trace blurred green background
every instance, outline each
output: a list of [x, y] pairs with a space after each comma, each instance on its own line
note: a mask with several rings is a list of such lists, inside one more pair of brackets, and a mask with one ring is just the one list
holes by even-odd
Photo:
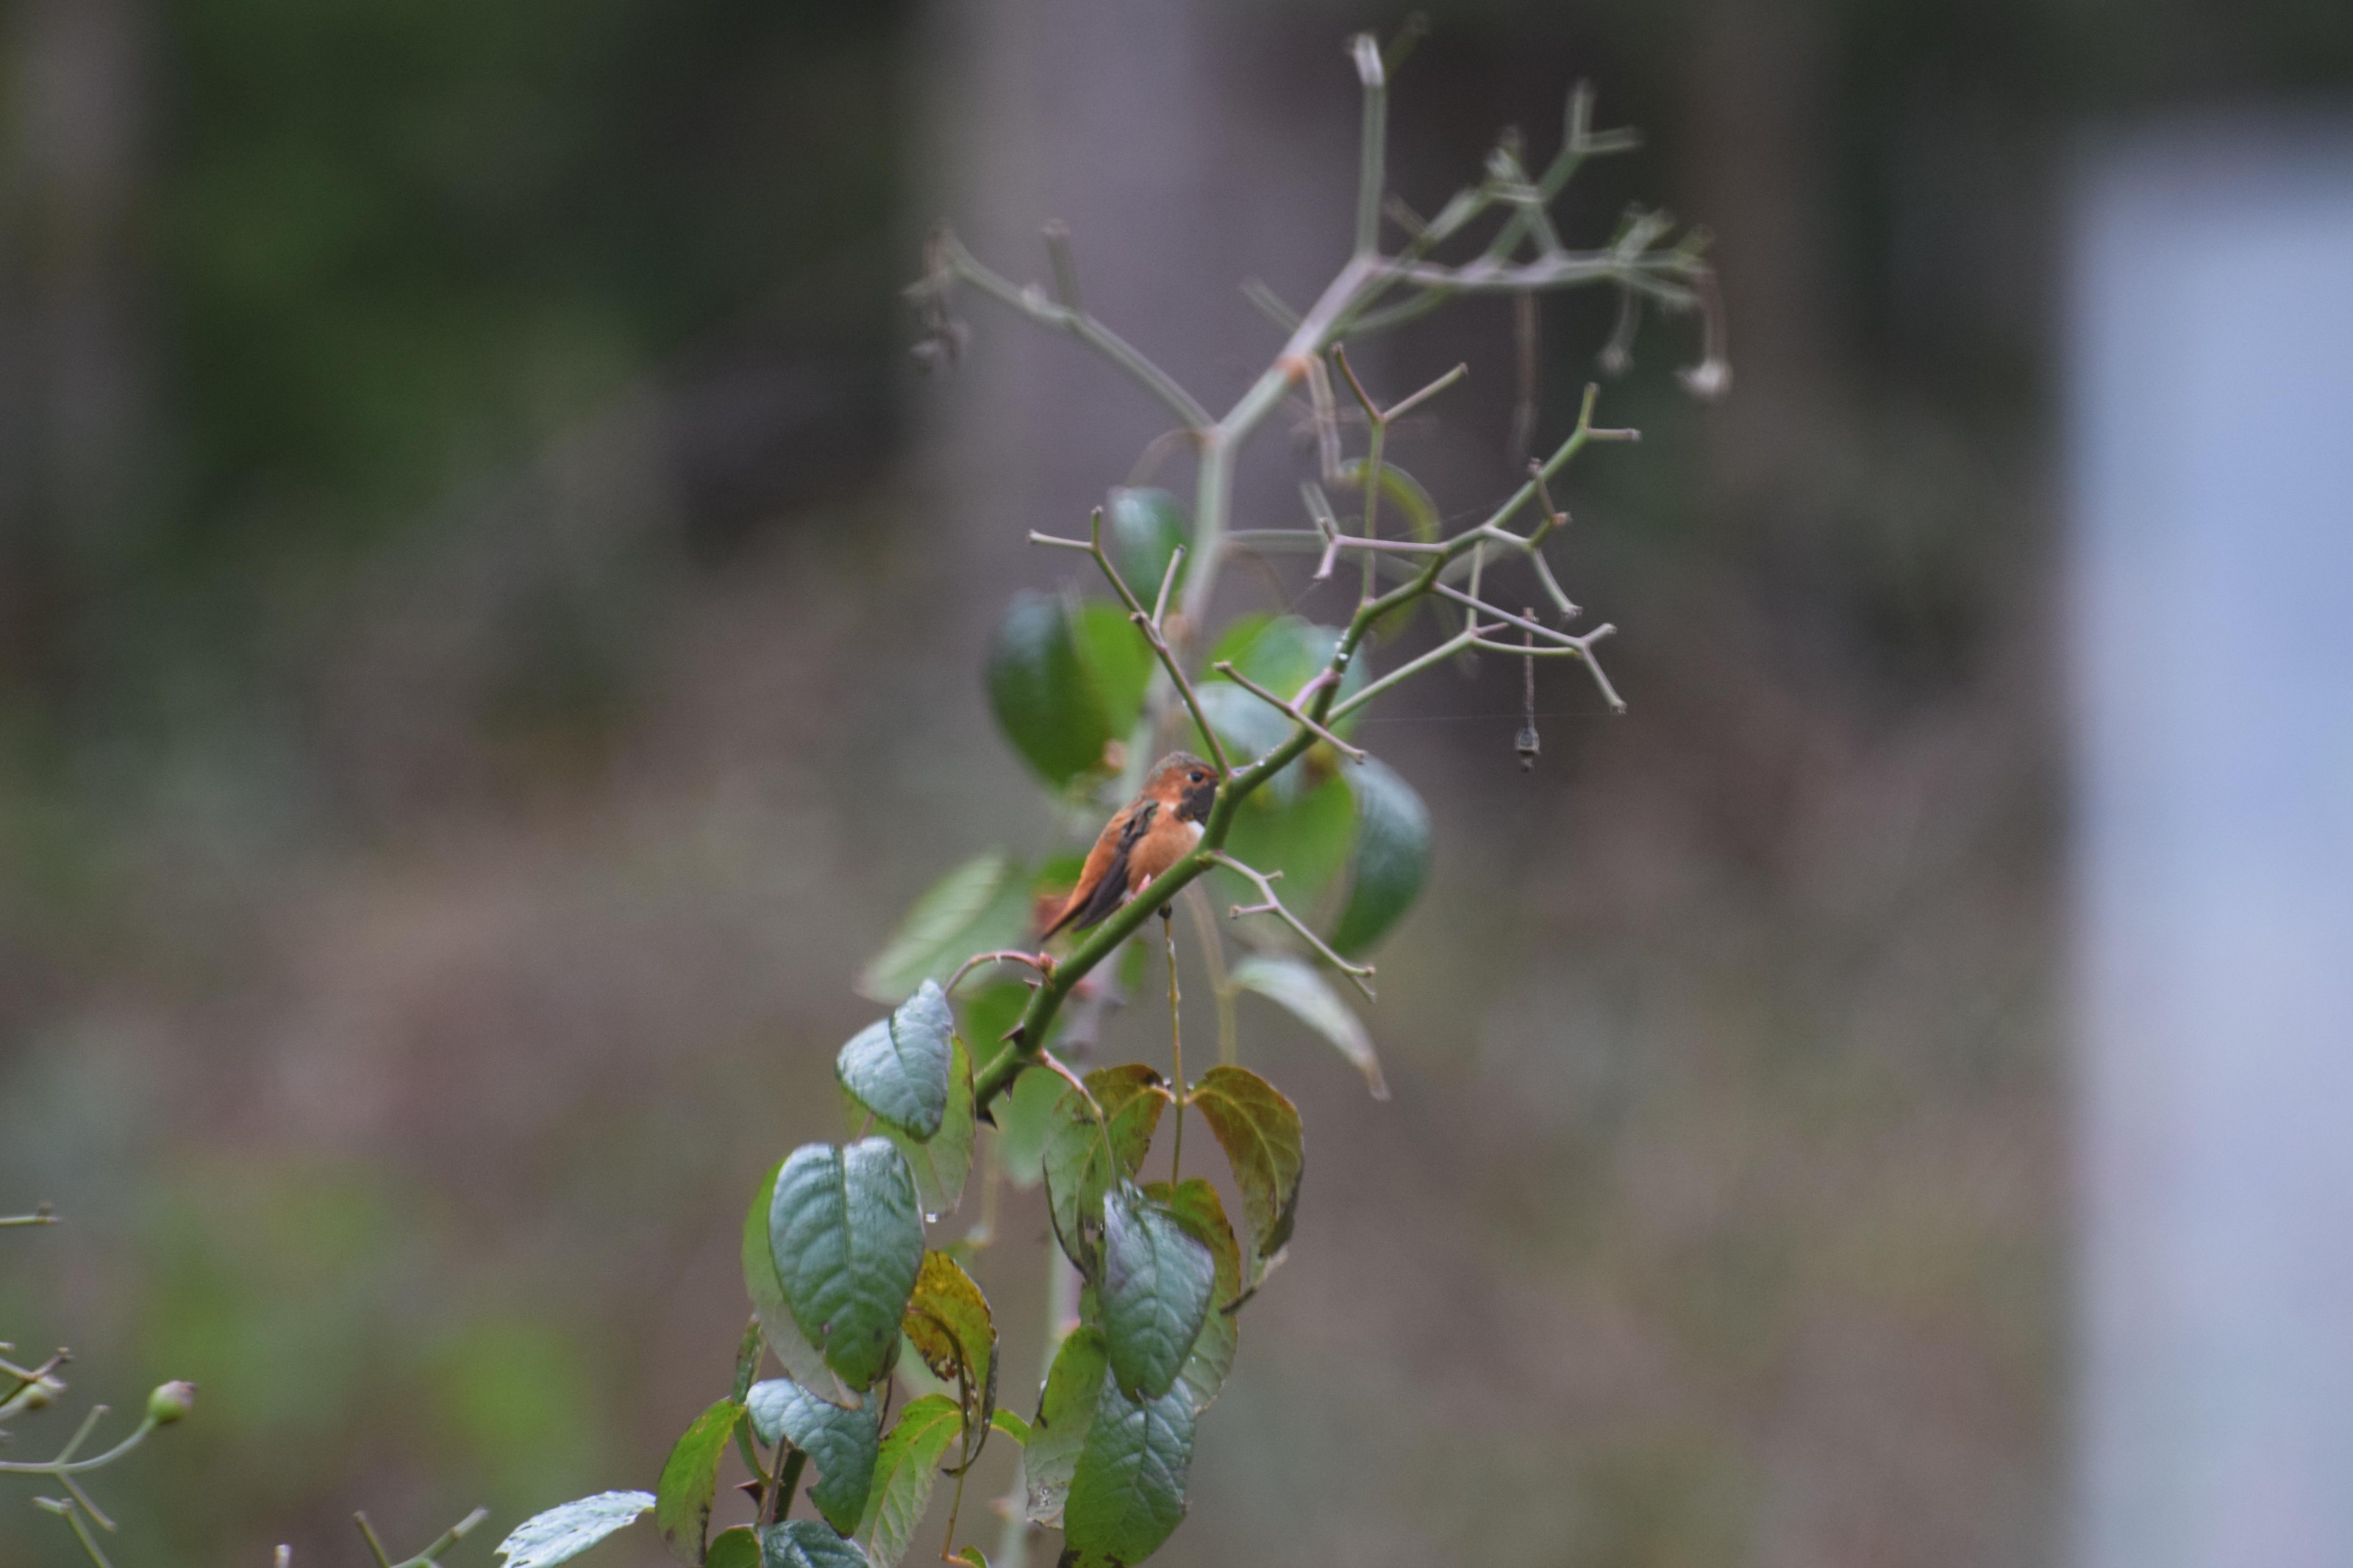
[[[462, 1563], [532, 1510], [593, 1489], [649, 1484], [670, 1439], [723, 1385], [744, 1315], [733, 1251], [742, 1203], [784, 1148], [832, 1131], [831, 1052], [873, 1014], [851, 979], [932, 876], [995, 842], [1037, 854], [1056, 826], [987, 722], [978, 665], [1008, 593], [1068, 577], [1018, 549], [1020, 526], [1068, 525], [1155, 431], [1148, 411], [970, 410], [1016, 368], [1085, 403], [1124, 397], [1096, 367], [976, 302], [970, 369], [922, 381], [899, 298], [935, 212], [1019, 237], [1060, 215], [1108, 261], [1099, 310], [1225, 397], [1263, 351], [1240, 279], [1314, 275], [1338, 246], [1354, 109], [1338, 41], [1403, 9], [1125, 2], [1103, 8], [1009, 98], [1003, 63], [1074, 14], [1045, 0], [849, 5], [744, 0], [19, 0], [6, 11], [0, 192], [0, 1211], [54, 1201], [70, 1225], [0, 1239], [0, 1333], [77, 1348], [73, 1394], [131, 1409], [164, 1376], [199, 1382], [198, 1416], [98, 1482], [136, 1563], [358, 1561], [352, 1510], [414, 1544], [481, 1501], [496, 1512]], [[1506, 1560], [1577, 1565], [2020, 1563], [2058, 1556], [2067, 1222], [2055, 996], [2051, 347], [2068, 157], [2098, 126], [2182, 106], [2327, 102], [2353, 88], [2353, 12], [2326, 3], [1470, 0], [1443, 5], [1396, 91], [1397, 184], [1428, 211], [1511, 121], [1547, 152], [1573, 79], [1651, 142], [1574, 198], [1587, 231], [1642, 196], [1713, 227], [1733, 319], [1734, 397], [1700, 409], [1672, 385], [1683, 342], [1651, 338], [1604, 411], [1647, 438], [1577, 478], [1573, 592], [1618, 626], [1622, 722], [1548, 675], [1542, 765], [1518, 772], [1514, 669], [1417, 694], [1360, 733], [1430, 800], [1440, 858], [1370, 1014], [1398, 1098], [1385, 1106], [1287, 1021], [1247, 1010], [1251, 1058], [1303, 1102], [1313, 1166], [1293, 1260], [1254, 1307], [1166, 1562]], [[1114, 168], [1097, 184], [1203, 234], [1216, 266], [1161, 317], [1150, 267], [1037, 184], [970, 174], [1045, 145], [1082, 160], [1089, 112], [1155, 142], [1217, 128], [1219, 185], [1333, 193], [1268, 214]], [[1475, 374], [1424, 474], [1461, 510], [1497, 491], [1512, 378], [1506, 312], [1469, 308], [1388, 350], [1397, 380], [1467, 357]], [[1005, 1322], [1011, 1389], [1034, 1375], [1036, 1204], [1018, 1198], [982, 1272]], [[1544, 407], [1556, 427], [1609, 326], [1606, 300], [1547, 310]], [[15, 1489], [0, 1501], [0, 1565], [79, 1560]], [[1194, 48], [1182, 102], [1109, 90], [1176, 42]], [[1145, 1008], [1111, 1043], [1156, 1061], [1162, 1037]], [[596, 1561], [656, 1562], [649, 1533]]]

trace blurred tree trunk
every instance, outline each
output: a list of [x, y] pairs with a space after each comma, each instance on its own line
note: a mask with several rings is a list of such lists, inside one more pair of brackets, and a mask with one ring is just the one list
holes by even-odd
[[1691, 77], [1694, 210], [1720, 238], [1715, 253], [1725, 283], [1736, 392], [1711, 419], [1720, 497], [1739, 516], [1760, 505], [1767, 519], [1782, 516], [1796, 499], [1810, 448], [1819, 447], [1832, 399], [1833, 311], [1826, 294], [1836, 235], [1825, 182], [1831, 29], [1815, 0], [1716, 0], [1700, 12]]
[[144, 480], [145, 355], [138, 327], [138, 260], [133, 233], [147, 120], [149, 16], [142, 0], [21, 0], [9, 23], [10, 110], [0, 187], [0, 679], [48, 685], [65, 672], [77, 601], [116, 552]]
[[[918, 213], [946, 218], [981, 258], [1018, 279], [1048, 277], [1040, 226], [1054, 218], [1069, 225], [1084, 302], [1218, 412], [1225, 409], [1280, 344], [1281, 332], [1244, 301], [1239, 285], [1254, 275], [1303, 302], [1346, 257], [1356, 89], [1337, 24], [1318, 22], [1324, 51], [1300, 58], [1298, 17], [1186, 0], [1143, 0], [1110, 7], [1087, 0], [939, 0], [925, 24], [925, 99], [936, 108]], [[1073, 532], [1169, 420], [1159, 405], [1082, 347], [968, 294], [956, 306], [974, 331], [966, 354], [932, 396], [921, 468], [941, 526], [931, 565], [957, 589], [932, 600], [961, 623], [944, 628], [961, 662], [975, 661], [1012, 586], [1067, 577], [1071, 566], [1017, 548], [1027, 529]], [[1296, 507], [1280, 433], [1269, 432], [1243, 468], [1236, 503], [1248, 526], [1271, 526], [1272, 506]], [[962, 688], [936, 694], [941, 720], [982, 755], [1005, 755], [981, 733], [988, 721]], [[1180, 452], [1153, 477], [1190, 503], [1193, 469]]]

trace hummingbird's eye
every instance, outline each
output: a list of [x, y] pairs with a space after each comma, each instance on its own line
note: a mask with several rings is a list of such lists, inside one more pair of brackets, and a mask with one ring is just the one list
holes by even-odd
[[1190, 783], [1198, 784], [1206, 781], [1207, 777], [1206, 773], [1196, 770], [1188, 775]]

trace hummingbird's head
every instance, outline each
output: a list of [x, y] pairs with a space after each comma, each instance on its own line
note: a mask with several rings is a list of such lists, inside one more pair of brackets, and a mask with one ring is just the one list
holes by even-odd
[[1168, 808], [1180, 821], [1201, 822], [1207, 820], [1219, 781], [1216, 766], [1188, 752], [1176, 751], [1155, 763], [1144, 786], [1144, 795]]

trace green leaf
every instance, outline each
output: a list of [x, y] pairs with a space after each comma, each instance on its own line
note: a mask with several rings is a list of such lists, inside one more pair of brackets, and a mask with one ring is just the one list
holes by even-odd
[[765, 1528], [760, 1533], [762, 1568], [875, 1568], [860, 1548], [816, 1520], [792, 1520]]
[[892, 1568], [904, 1552], [927, 1507], [942, 1457], [962, 1429], [962, 1414], [954, 1400], [942, 1396], [926, 1396], [909, 1403], [881, 1446], [872, 1486], [856, 1533], [871, 1558], [868, 1568]]
[[796, 1323], [777, 1271], [770, 1234], [770, 1219], [774, 1192], [784, 1164], [780, 1161], [758, 1186], [744, 1224], [741, 1255], [746, 1287], [765, 1339], [794, 1380], [831, 1403], [854, 1408], [861, 1402], [860, 1394], [846, 1387]]
[[920, 1142], [886, 1124], [881, 1132], [907, 1159], [927, 1221], [958, 1207], [968, 1178], [976, 1133], [971, 1058], [959, 1034], [950, 1037], [949, 1094], [939, 1129], [929, 1140]]
[[864, 1028], [842, 1047], [837, 1058], [837, 1076], [845, 1091], [881, 1121], [922, 1142], [938, 1132], [949, 1097], [954, 1017], [937, 984], [926, 979], [916, 993], [886, 1018]]
[[937, 1394], [955, 1400], [959, 1391], [953, 1381], [944, 1382], [933, 1373], [919, 1352], [907, 1346], [902, 1346], [903, 1352], [895, 1361], [894, 1374], [910, 1399]]
[[1025, 937], [1031, 915], [1026, 872], [999, 851], [991, 850], [951, 870], [919, 897], [882, 950], [869, 964], [857, 981], [860, 994], [892, 1005], [911, 996], [926, 978], [944, 984], [974, 954], [1017, 945]]
[[704, 1560], [704, 1568], [762, 1568], [763, 1554], [758, 1535], [749, 1526], [736, 1526], [723, 1531], [712, 1540]]
[[1102, 697], [1083, 663], [1067, 609], [1060, 596], [1025, 590], [1014, 597], [989, 650], [987, 679], [992, 707], [1001, 730], [1017, 751], [1054, 789], [1062, 789], [1078, 776], [1103, 769], [1105, 742], [1114, 736]]
[[1270, 1084], [1248, 1069], [1220, 1064], [1203, 1075], [1188, 1100], [1200, 1111], [1229, 1158], [1241, 1195], [1252, 1248], [1254, 1277], [1291, 1237], [1304, 1160], [1301, 1126], [1295, 1106]]
[[1031, 879], [1032, 899], [1042, 899], [1050, 895], [1058, 900], [1070, 890], [1082, 873], [1086, 857], [1084, 851], [1066, 850], [1047, 855], [1040, 861]]
[[[1340, 635], [1335, 628], [1315, 625], [1295, 616], [1268, 616], [1261, 615], [1238, 617], [1212, 649], [1207, 661], [1212, 671], [1196, 685], [1204, 711], [1237, 766], [1265, 753], [1290, 735], [1293, 723], [1281, 710], [1213, 670], [1218, 661], [1230, 661], [1240, 674], [1288, 700], [1327, 664]], [[1303, 758], [1284, 767], [1247, 802], [1242, 815], [1289, 807], [1314, 784], [1329, 776], [1335, 755], [1319, 742]], [[1369, 661], [1358, 658], [1341, 681], [1340, 697], [1363, 686]], [[1345, 736], [1356, 715], [1335, 727]]]
[[1141, 1167], [1169, 1093], [1158, 1072], [1142, 1064], [1129, 1064], [1089, 1073], [1083, 1080], [1103, 1114], [1117, 1170], [1105, 1161], [1105, 1139], [1084, 1099], [1073, 1089], [1065, 1089], [1058, 1103], [1042, 1159], [1050, 1215], [1066, 1255], [1092, 1278], [1096, 1265], [1096, 1244], [1103, 1223], [1103, 1196], [1116, 1180], [1134, 1176]]
[[1292, 615], [1240, 616], [1219, 638], [1208, 661], [1210, 667], [1227, 660], [1241, 674], [1287, 699], [1316, 672], [1329, 657], [1331, 642], [1313, 635], [1321, 630], [1303, 617]]
[[1096, 1327], [1081, 1326], [1065, 1338], [1050, 1369], [1024, 1456], [1023, 1473], [1028, 1491], [1026, 1513], [1033, 1522], [1059, 1529], [1071, 1483], [1107, 1374], [1108, 1354], [1105, 1338]]
[[1033, 1430], [1029, 1423], [1014, 1412], [999, 1407], [992, 1413], [992, 1425], [1018, 1444], [1027, 1447], [1032, 1439]]
[[947, 1253], [926, 1251], [903, 1323], [908, 1340], [934, 1375], [969, 1389], [969, 1403], [965, 1413], [965, 1430], [974, 1443], [962, 1463], [976, 1458], [995, 1407], [997, 1377], [997, 1332], [987, 1300], [966, 1272]]
[[1432, 853], [1430, 813], [1419, 795], [1402, 777], [1375, 758], [1343, 773], [1355, 799], [1357, 827], [1350, 870], [1350, 895], [1331, 940], [1338, 952], [1353, 956], [1372, 947], [1411, 906], [1424, 883]]
[[1029, 986], [1014, 979], [969, 985], [962, 994], [962, 1037], [987, 1053], [1002, 1043], [1018, 1022], [1032, 993]]
[[1123, 605], [1100, 599], [1080, 606], [1071, 624], [1082, 659], [1102, 700], [1105, 717], [1113, 734], [1123, 735], [1133, 730], [1139, 715], [1155, 656], [1144, 636]]
[[[1436, 542], [1441, 530], [1441, 520], [1434, 501], [1425, 488], [1401, 468], [1385, 459], [1380, 470], [1383, 518], [1398, 516], [1389, 508], [1400, 509], [1411, 537], [1422, 542]], [[1344, 461], [1339, 471], [1337, 488], [1361, 491], [1366, 459], [1358, 458]], [[1400, 537], [1396, 531], [1385, 524], [1379, 530], [1386, 537]]]
[[1231, 984], [1254, 992], [1278, 1004], [1332, 1044], [1363, 1075], [1375, 1100], [1390, 1098], [1371, 1038], [1364, 1025], [1319, 968], [1288, 954], [1260, 952], [1244, 957], [1230, 971]]
[[[1402, 537], [1392, 520], [1402, 516], [1407, 525], [1405, 532], [1422, 542], [1436, 542], [1442, 532], [1442, 521], [1432, 498], [1421, 484], [1394, 464], [1385, 460], [1380, 470], [1381, 504], [1379, 531], [1384, 537]], [[1385, 643], [1402, 632], [1419, 613], [1423, 600], [1416, 600], [1384, 616], [1376, 624], [1374, 632]], [[1356, 458], [1343, 462], [1335, 489], [1362, 493], [1366, 458]], [[1439, 607], [1442, 622], [1452, 625], [1451, 609], [1441, 604]], [[1409, 569], [1413, 563], [1410, 558], [1392, 558], [1400, 568]]]
[[[1108, 548], [1124, 578], [1147, 608], [1154, 605], [1169, 559], [1178, 545], [1188, 543], [1191, 531], [1182, 505], [1167, 490], [1146, 488], [1113, 488], [1108, 495], [1105, 515]], [[1192, 563], [1188, 561], [1179, 568], [1176, 586], [1180, 589]]]
[[[1281, 712], [1242, 689], [1221, 678], [1210, 677], [1195, 683], [1204, 714], [1236, 767], [1244, 766], [1280, 744], [1288, 733], [1292, 723]], [[1303, 786], [1304, 765], [1296, 761], [1275, 774], [1245, 805], [1262, 801], [1283, 805], [1295, 798]], [[1197, 737], [1195, 743], [1205, 756], [1210, 749]]]
[[1209, 1406], [1230, 1370], [1238, 1346], [1239, 1316], [1232, 1309], [1240, 1301], [1244, 1287], [1240, 1249], [1216, 1188], [1205, 1179], [1195, 1176], [1176, 1184], [1153, 1184], [1145, 1188], [1146, 1194], [1161, 1205], [1210, 1252], [1216, 1267], [1212, 1307], [1177, 1379], [1197, 1415]]
[[[1022, 1072], [993, 1109], [998, 1133], [998, 1153], [1007, 1179], [1021, 1189], [1034, 1187], [1042, 1179], [1045, 1149], [1060, 1120], [1059, 1107], [1068, 1087], [1052, 1072], [1040, 1068]], [[1016, 986], [1026, 1002], [1029, 989]]]
[[756, 1315], [739, 1342], [731, 1390], [733, 1397], [740, 1401], [745, 1397], [756, 1379], [765, 1352], [765, 1340]]
[[1132, 1402], [1110, 1377], [1105, 1379], [1072, 1479], [1064, 1512], [1065, 1550], [1061, 1568], [1123, 1568], [1141, 1562], [1162, 1545], [1186, 1513], [1186, 1491], [1195, 1430], [1195, 1414], [1185, 1392], [1178, 1388], [1154, 1401]]
[[888, 1371], [923, 1252], [923, 1228], [913, 1181], [903, 1155], [885, 1139], [870, 1138], [842, 1149], [825, 1144], [804, 1145], [786, 1159], [776, 1180], [769, 1217], [769, 1236], [780, 1282], [793, 1319], [846, 1384], [862, 1391]]
[[[1226, 848], [1239, 860], [1270, 875], [1282, 873], [1279, 889], [1287, 906], [1305, 917], [1346, 862], [1356, 825], [1350, 792], [1340, 777], [1327, 777], [1290, 799], [1258, 810], [1249, 802], [1235, 813]], [[1219, 907], [1260, 901], [1255, 889], [1232, 871], [1219, 868], [1213, 872]], [[1270, 920], [1259, 920], [1238, 927], [1254, 943], [1287, 940], [1287, 931]]]
[[1132, 1398], [1156, 1399], [1172, 1388], [1210, 1310], [1216, 1264], [1208, 1247], [1132, 1184], [1124, 1182], [1107, 1194], [1100, 1294], [1111, 1366], [1115, 1380]]
[[673, 1556], [691, 1565], [702, 1562], [719, 1464], [744, 1407], [732, 1398], [712, 1404], [678, 1439], [661, 1470], [657, 1488], [656, 1521]]
[[606, 1492], [572, 1501], [533, 1516], [512, 1531], [495, 1551], [506, 1560], [504, 1568], [551, 1568], [573, 1559], [634, 1521], [658, 1502], [653, 1493], [633, 1490]]
[[[1247, 616], [1238, 620], [1219, 640], [1207, 662], [1211, 668], [1221, 660], [1231, 662], [1238, 672], [1287, 700], [1328, 665], [1342, 635], [1339, 628], [1312, 623], [1298, 616], [1285, 615], [1254, 619]], [[1366, 661], [1356, 659], [1343, 678], [1338, 697], [1350, 695], [1366, 681]], [[1211, 676], [1212, 682], [1222, 682], [1222, 677]]]
[[1246, 612], [1232, 618], [1212, 646], [1204, 662], [1205, 668], [1212, 668], [1219, 662], [1231, 662], [1256, 679], [1256, 674], [1244, 662], [1248, 651], [1276, 618], [1271, 612]]
[[790, 1379], [772, 1379], [754, 1385], [744, 1402], [755, 1434], [763, 1444], [773, 1445], [781, 1439], [807, 1452], [820, 1479], [808, 1493], [823, 1516], [844, 1534], [854, 1531], [861, 1514], [872, 1479], [880, 1440], [878, 1405], [872, 1400], [858, 1410], [845, 1410], [813, 1394]]

